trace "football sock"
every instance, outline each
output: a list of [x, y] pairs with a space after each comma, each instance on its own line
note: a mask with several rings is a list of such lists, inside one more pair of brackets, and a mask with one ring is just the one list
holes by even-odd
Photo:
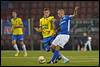
[[25, 53], [26, 51], [26, 46], [24, 45], [22, 45], [22, 48]]
[[19, 51], [19, 50], [17, 45], [16, 43], [13, 47], [14, 47], [14, 50], [15, 48], [18, 53]]
[[66, 57], [65, 56], [61, 54], [60, 57], [61, 55], [62, 60], [66, 59]]
[[54, 62], [54, 61], [60, 54], [58, 50], [54, 50], [53, 55], [50, 61], [53, 62]]
[[46, 49], [46, 51], [50, 51], [50, 46], [47, 46]]

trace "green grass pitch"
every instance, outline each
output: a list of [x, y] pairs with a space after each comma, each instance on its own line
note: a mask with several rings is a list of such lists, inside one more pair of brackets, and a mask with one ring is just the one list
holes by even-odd
[[39, 51], [28, 51], [28, 56], [26, 57], [23, 56], [23, 52], [21, 50], [19, 56], [17, 57], [14, 56], [15, 52], [16, 51], [1, 51], [1, 66], [99, 66], [99, 51], [89, 51], [83, 52], [85, 51], [78, 51], [80, 52], [76, 51], [61, 51], [61, 53], [70, 59], [70, 62], [69, 62], [65, 64], [64, 65], [63, 60], [60, 60], [58, 63], [54, 64], [49, 64], [43, 63], [45, 64], [39, 64], [37, 60], [40, 55], [41, 57], [41, 55], [45, 57], [47, 60], [48, 61], [49, 61], [52, 54], [51, 52]]

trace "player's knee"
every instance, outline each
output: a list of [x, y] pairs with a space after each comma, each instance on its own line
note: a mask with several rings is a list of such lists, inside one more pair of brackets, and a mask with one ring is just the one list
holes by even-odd
[[16, 43], [15, 39], [14, 41], [13, 39], [12, 44], [15, 45]]
[[54, 52], [55, 46], [53, 45], [50, 46], [52, 52]]
[[56, 50], [60, 51], [58, 50], [60, 50], [60, 46], [53, 46], [51, 49], [52, 53], [53, 52]]
[[54, 50], [60, 50], [60, 46], [58, 46], [52, 45], [51, 48], [52, 52], [54, 52]]
[[24, 42], [22, 41], [19, 42], [21, 43], [19, 44], [24, 45]]
[[60, 46], [56, 46], [55, 50], [56, 48], [56, 50], [60, 50]]
[[55, 45], [51, 45], [50, 47], [51, 49], [55, 49], [57, 47]]

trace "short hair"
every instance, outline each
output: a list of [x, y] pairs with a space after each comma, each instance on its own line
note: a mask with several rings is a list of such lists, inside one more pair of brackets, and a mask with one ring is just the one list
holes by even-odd
[[44, 11], [50, 11], [50, 9], [48, 8], [44, 8]]
[[17, 11], [12, 11], [13, 14], [13, 12], [17, 14]]
[[62, 11], [66, 11], [62, 8], [57, 10], [60, 11], [58, 10]]

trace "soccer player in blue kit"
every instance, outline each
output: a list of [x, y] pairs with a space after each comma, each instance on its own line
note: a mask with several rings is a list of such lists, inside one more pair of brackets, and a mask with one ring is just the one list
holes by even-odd
[[70, 35], [70, 26], [72, 18], [77, 15], [77, 13], [78, 7], [75, 7], [74, 14], [72, 15], [65, 15], [65, 13], [64, 9], [59, 9], [58, 11], [58, 15], [60, 18], [60, 23], [59, 24], [60, 30], [61, 31], [57, 32], [57, 36], [56, 37], [53, 41], [50, 47], [51, 47], [53, 54], [53, 56], [52, 56], [50, 61], [46, 63], [51, 64], [55, 63], [56, 59], [57, 61], [57, 58], [61, 57], [61, 58], [64, 62], [65, 63], [69, 62], [69, 59], [67, 58], [59, 52], [60, 48], [64, 48], [65, 44], [69, 41]]

